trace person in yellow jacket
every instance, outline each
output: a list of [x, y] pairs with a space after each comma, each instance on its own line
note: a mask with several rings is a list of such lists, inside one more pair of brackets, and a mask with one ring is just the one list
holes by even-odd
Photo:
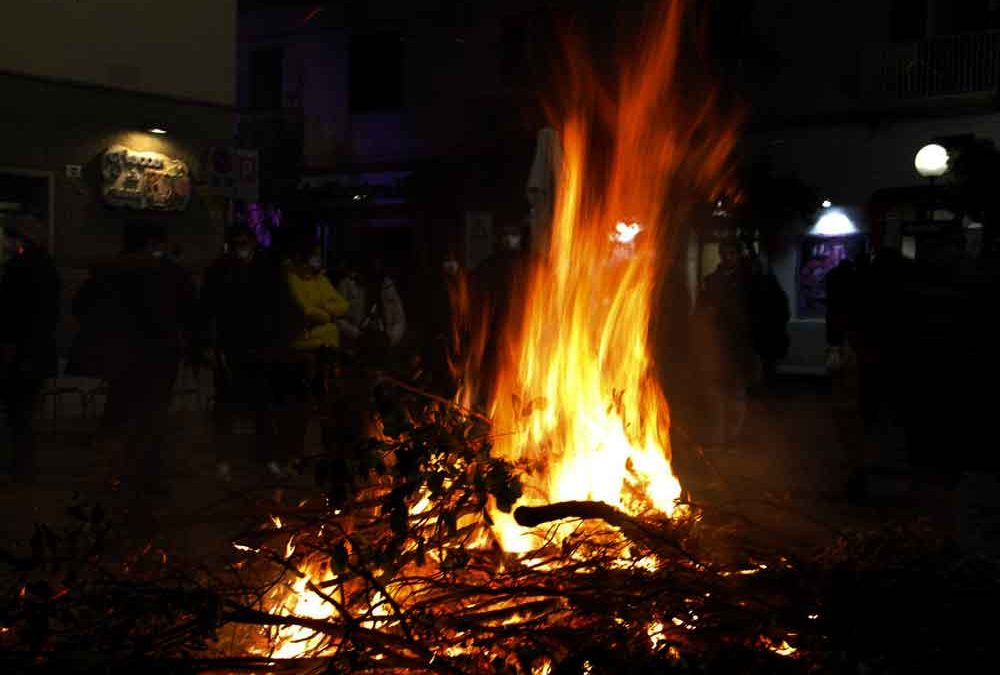
[[294, 457], [302, 457], [309, 418], [310, 400], [324, 407], [331, 404], [328, 387], [340, 342], [336, 319], [348, 312], [348, 302], [334, 287], [323, 272], [319, 246], [311, 237], [300, 235], [301, 239], [293, 243], [289, 256], [283, 263], [283, 273], [287, 294], [288, 318], [286, 347], [288, 351], [278, 394], [280, 412], [277, 423], [279, 437], [266, 468], [278, 479], [288, 476], [287, 464], [295, 464]]
[[295, 255], [286, 262], [286, 277], [290, 298], [295, 308], [299, 310], [302, 323], [291, 335], [290, 348], [295, 351], [312, 351], [327, 348], [335, 349], [340, 347], [339, 332], [335, 320], [348, 312], [349, 306], [348, 301], [336, 290], [323, 271], [319, 246], [313, 245], [307, 255]]

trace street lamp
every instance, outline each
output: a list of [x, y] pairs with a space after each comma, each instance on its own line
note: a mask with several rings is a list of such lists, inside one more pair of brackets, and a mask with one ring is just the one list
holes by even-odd
[[935, 229], [935, 212], [936, 204], [935, 179], [945, 174], [949, 169], [949, 155], [947, 149], [938, 144], [931, 143], [924, 146], [915, 154], [914, 165], [920, 176], [928, 179], [927, 198], [927, 207], [925, 227], [931, 232]]
[[923, 177], [928, 178], [933, 182], [934, 178], [944, 175], [948, 169], [949, 156], [947, 151], [943, 146], [936, 144], [929, 144], [922, 147], [916, 154], [914, 161], [914, 165], [918, 173]]

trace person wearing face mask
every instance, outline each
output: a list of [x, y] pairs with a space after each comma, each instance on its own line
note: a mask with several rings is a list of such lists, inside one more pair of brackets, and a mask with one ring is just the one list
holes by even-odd
[[296, 245], [285, 264], [288, 288], [293, 305], [300, 313], [300, 325], [295, 327], [291, 336], [290, 348], [295, 351], [306, 352], [321, 349], [337, 349], [340, 345], [340, 338], [335, 319], [346, 314], [350, 305], [333, 286], [324, 272], [319, 245], [309, 239]]
[[352, 261], [342, 260], [336, 267], [333, 277], [337, 291], [347, 300], [349, 308], [346, 314], [336, 320], [337, 325], [340, 332], [341, 348], [344, 353], [356, 354], [358, 349], [361, 336], [361, 327], [365, 317], [366, 304], [364, 283], [363, 276]]
[[337, 321], [342, 339], [347, 338], [351, 343], [351, 350], [366, 367], [381, 368], [390, 367], [394, 364], [406, 332], [406, 316], [401, 298], [392, 279], [387, 273], [381, 259], [374, 258], [363, 273], [355, 268], [346, 270], [338, 281], [337, 289], [349, 302], [349, 312]]
[[265, 353], [274, 338], [273, 311], [267, 311], [268, 301], [278, 284], [276, 272], [267, 255], [258, 255], [256, 238], [248, 227], [238, 224], [229, 231], [225, 251], [205, 271], [201, 298], [203, 330], [207, 343], [213, 346], [215, 373], [215, 418], [217, 430], [222, 433], [249, 433], [256, 430], [263, 434], [267, 426], [264, 414], [266, 383], [264, 379]]
[[321, 251], [312, 234], [304, 231], [295, 234], [290, 242], [288, 256], [282, 265], [289, 309], [285, 313], [287, 325], [283, 326], [287, 340], [287, 353], [279, 387], [280, 436], [267, 468], [278, 477], [286, 472], [285, 464], [296, 455], [301, 455], [307, 426], [310, 398], [322, 405], [329, 401], [329, 386], [340, 343], [340, 333], [335, 320], [345, 315], [350, 307], [347, 301], [334, 287], [323, 270]]

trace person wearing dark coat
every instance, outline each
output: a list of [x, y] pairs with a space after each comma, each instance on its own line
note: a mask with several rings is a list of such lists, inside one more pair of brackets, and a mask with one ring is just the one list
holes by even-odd
[[124, 251], [116, 259], [93, 266], [90, 278], [74, 298], [74, 313], [81, 327], [72, 348], [67, 372], [101, 379], [108, 383], [108, 395], [102, 422], [101, 439], [111, 453], [113, 480], [123, 480], [131, 497], [145, 506], [149, 497], [164, 492], [162, 453], [167, 433], [167, 419], [173, 388], [184, 352], [184, 341], [196, 331], [198, 315], [195, 287], [191, 275], [173, 260], [161, 253], [162, 235], [148, 225], [130, 224], [126, 226]]
[[417, 295], [413, 313], [413, 327], [418, 331], [420, 374], [421, 384], [436, 394], [450, 399], [456, 394], [458, 383], [452, 364], [456, 362], [460, 354], [465, 328], [458, 319], [466, 313], [468, 307], [459, 307], [468, 288], [468, 277], [455, 256], [449, 254], [444, 257], [436, 268], [426, 272], [419, 284], [420, 291]]
[[753, 348], [759, 359], [761, 370], [762, 383], [766, 391], [772, 389], [776, 379], [778, 363], [787, 355], [790, 344], [787, 328], [790, 317], [790, 313], [788, 297], [774, 273], [760, 268], [756, 265], [751, 277], [749, 302], [750, 306], [750, 331]]
[[720, 261], [718, 268], [704, 279], [695, 317], [695, 342], [700, 345], [700, 360], [703, 371], [702, 378], [708, 388], [707, 395], [712, 426], [711, 445], [728, 448], [740, 438], [746, 414], [748, 389], [757, 372], [757, 357], [753, 348], [751, 294], [753, 282], [752, 269], [743, 255], [738, 240], [725, 240], [719, 245]]
[[523, 247], [523, 236], [519, 227], [510, 225], [503, 229], [500, 248], [474, 269], [471, 279], [471, 307], [486, 313], [485, 321], [486, 331], [485, 346], [482, 360], [481, 379], [486, 389], [479, 392], [480, 398], [485, 398], [495, 385], [500, 366], [500, 360], [504, 343], [516, 327], [513, 323], [516, 319], [515, 312], [523, 298], [531, 268], [531, 259]]
[[221, 430], [231, 430], [241, 415], [253, 415], [257, 428], [267, 424], [261, 416], [266, 402], [266, 376], [267, 352], [276, 340], [272, 297], [279, 289], [278, 269], [266, 254], [258, 251], [253, 233], [246, 226], [238, 226], [229, 232], [227, 250], [205, 270], [201, 296], [203, 331], [214, 335], [216, 420]]
[[58, 373], [56, 334], [60, 312], [60, 278], [52, 259], [40, 244], [41, 232], [28, 225], [21, 230], [7, 231], [4, 250], [9, 257], [4, 264], [0, 289], [0, 386], [13, 448], [12, 474], [17, 481], [30, 482], [36, 476], [35, 436], [32, 422], [44, 381]]

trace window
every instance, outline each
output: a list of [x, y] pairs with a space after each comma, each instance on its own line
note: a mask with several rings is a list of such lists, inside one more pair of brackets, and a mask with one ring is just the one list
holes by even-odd
[[374, 33], [357, 33], [351, 38], [349, 57], [349, 87], [350, 107], [351, 113], [360, 113], [398, 110], [402, 107], [403, 91], [404, 42], [400, 33], [393, 31], [383, 31]]
[[928, 5], [927, 0], [892, 0], [890, 8], [890, 39], [894, 41], [907, 41], [924, 39], [927, 35], [927, 27]]
[[[53, 250], [54, 243], [51, 239], [52, 215], [52, 176], [44, 172], [0, 169], [0, 231], [28, 225], [40, 226], [46, 234], [46, 244], [50, 254]], [[0, 240], [0, 249], [4, 244]]]
[[284, 49], [280, 47], [268, 47], [255, 50], [251, 53], [250, 64], [250, 108], [257, 110], [278, 110], [282, 107], [284, 56]]
[[524, 18], [518, 17], [504, 22], [502, 34], [501, 57], [501, 76], [504, 82], [511, 82], [516, 80], [526, 67], [527, 45], [527, 26]]

